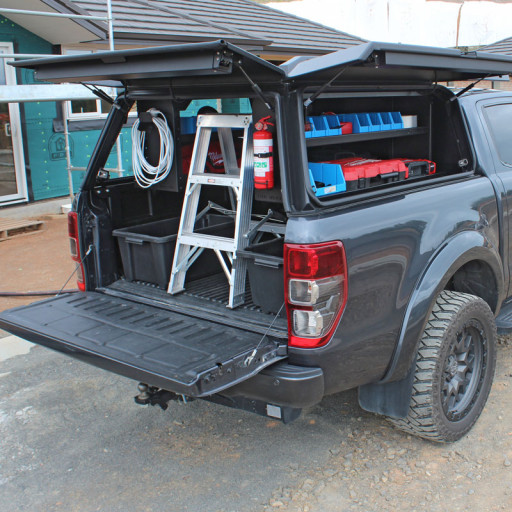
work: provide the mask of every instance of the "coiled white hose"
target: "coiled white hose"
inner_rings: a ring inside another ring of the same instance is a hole
[[[140,120],[136,120],[132,127],[131,135],[132,141],[132,165],[134,176],[139,186],[143,188],[148,188],[165,179],[169,174],[172,166],[174,155],[174,142],[172,134],[165,117],[163,113],[153,108],[146,111],[152,115],[152,122],[158,130],[160,141],[160,151],[158,165],[154,166],[148,163],[144,155],[145,135],[145,131],[138,131]]]

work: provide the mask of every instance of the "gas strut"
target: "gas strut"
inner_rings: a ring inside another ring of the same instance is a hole
[[[234,63],[242,73],[250,84],[252,88],[264,103],[267,108],[271,111],[274,111],[274,109],[270,103],[267,100],[264,95],[262,90],[261,89],[251,78],[246,72],[239,61],[235,61]]]

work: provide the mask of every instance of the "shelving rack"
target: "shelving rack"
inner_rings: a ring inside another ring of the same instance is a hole
[[[423,135],[428,133],[428,129],[425,127],[415,127],[402,129],[381,131],[329,136],[310,138],[306,139],[306,147],[316,147],[337,144],[344,144],[367,141],[418,135]]]

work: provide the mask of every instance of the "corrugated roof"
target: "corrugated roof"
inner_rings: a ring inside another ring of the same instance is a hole
[[[512,37],[494,43],[483,47],[480,50],[492,53],[498,53],[508,55],[512,55]]]
[[[149,42],[194,42],[224,39],[247,48],[255,53],[296,55],[311,54],[323,54],[362,43],[364,40],[322,25],[246,0],[112,0],[115,39],[119,41],[142,40]],[[74,4],[93,15],[106,16],[106,0],[75,0],[61,5]]]

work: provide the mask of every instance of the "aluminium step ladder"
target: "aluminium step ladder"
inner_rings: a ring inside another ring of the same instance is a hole
[[[197,129],[185,193],[168,290],[171,295],[183,291],[187,271],[205,249],[214,251],[229,282],[229,293],[228,308],[234,308],[244,303],[247,263],[245,259],[238,256],[237,251],[244,248],[249,244],[249,240],[245,235],[249,230],[251,218],[253,187],[253,160],[252,115],[228,115],[198,115]],[[229,238],[194,232],[194,226],[199,216],[197,212],[202,185],[226,187],[229,191],[235,216],[234,238]],[[211,135],[215,128],[218,134],[224,163],[225,174],[206,173],[205,168]],[[233,129],[243,129],[243,145],[240,167],[237,162],[233,134]]]

